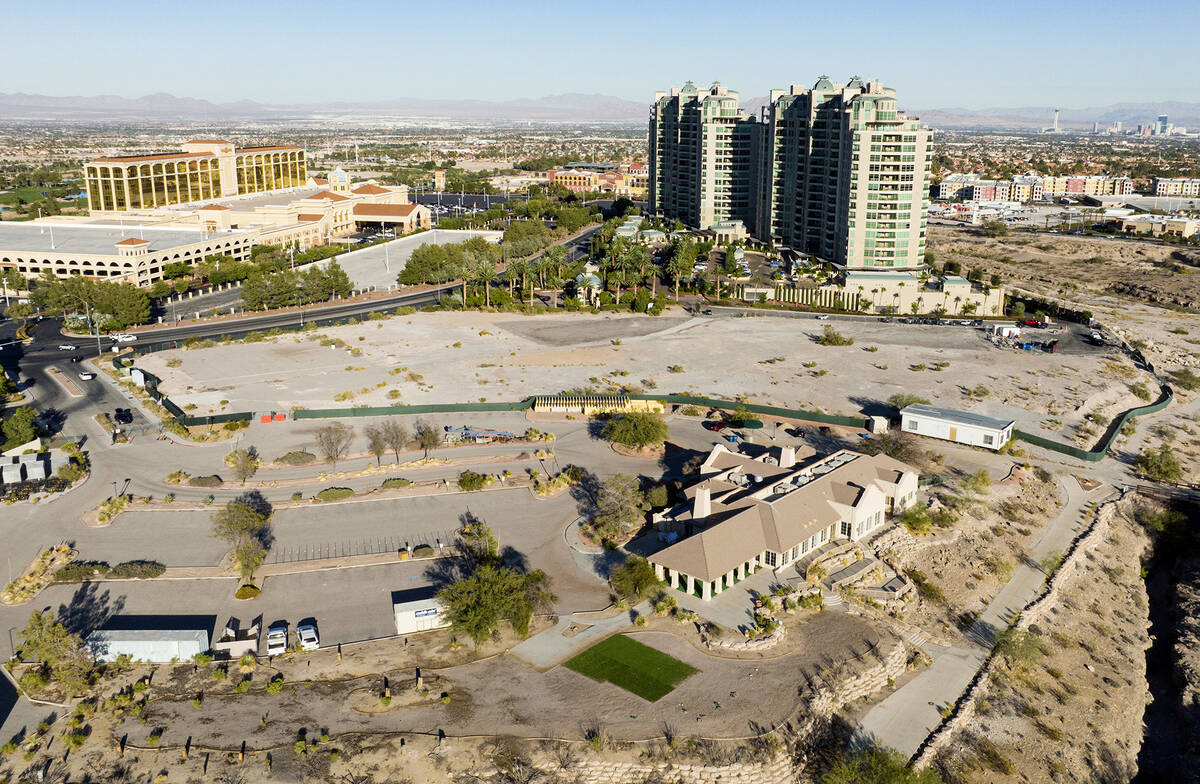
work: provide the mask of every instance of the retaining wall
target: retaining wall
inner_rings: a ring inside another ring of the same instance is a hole
[[[1062,564],[1046,582],[1038,596],[1026,605],[1013,624],[1014,628],[1025,630],[1044,617],[1059,600],[1063,585],[1078,573],[1086,553],[1093,551],[1108,537],[1111,522],[1122,495],[1103,504],[1095,514],[1091,523],[1075,538],[1064,557]],[[996,663],[996,654],[993,652],[954,706],[951,716],[928,736],[913,758],[914,766],[920,768],[929,765],[939,752],[949,744],[955,733],[974,720],[978,700],[990,684]]]

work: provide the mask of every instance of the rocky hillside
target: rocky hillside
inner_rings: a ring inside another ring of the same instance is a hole
[[[1140,569],[1149,541],[1142,528],[1122,514],[1108,515],[1108,527],[1096,547],[1077,552],[1078,567],[1066,576],[1028,633],[1013,634],[999,649],[1004,653],[985,692],[977,699],[975,720],[943,749],[934,763],[948,782],[1129,782],[1135,774],[1142,737],[1142,715],[1148,699],[1145,653],[1150,644],[1147,595]]]

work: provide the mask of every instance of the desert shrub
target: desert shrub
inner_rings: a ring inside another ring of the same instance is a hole
[[[1191,370],[1185,368],[1173,373],[1172,377],[1176,385],[1181,388],[1190,391],[1194,391],[1200,388],[1200,376]]]
[[[898,517],[898,521],[913,535],[921,535],[928,534],[932,528],[933,524],[929,511],[926,507],[914,506],[907,509]]]
[[[99,523],[105,523],[109,521],[125,508],[128,503],[128,497],[123,495],[113,498],[108,498],[101,502],[97,518]]]
[[[22,675],[19,680],[20,685],[27,693],[36,694],[40,692],[48,685],[48,679],[42,672],[35,670],[30,670]]]
[[[223,480],[219,476],[215,475],[199,476],[192,477],[187,480],[188,485],[194,487],[219,487],[223,484]]]
[[[828,346],[848,346],[853,345],[855,339],[844,336],[840,333],[831,325],[827,324],[824,328],[822,334],[817,338],[816,342],[821,345]]]
[[[1138,383],[1128,385],[1130,392],[1143,401],[1148,401],[1152,399],[1152,394],[1149,388],[1144,384]]]
[[[282,690],[284,679],[281,674],[278,674],[270,680],[267,685],[266,688],[267,693],[272,695],[277,694]]]
[[[929,404],[929,400],[921,396],[910,393],[897,393],[888,398],[888,404],[899,410],[911,405],[922,404]]]
[[[919,596],[923,599],[936,604],[946,604],[946,599],[945,595],[940,587],[929,581],[928,577],[922,571],[914,569],[909,569],[906,574],[912,581],[916,587]]]
[[[623,565],[615,568],[610,572],[609,579],[612,586],[621,596],[629,600],[642,599],[653,588],[661,584],[656,576],[654,568],[646,559],[639,556],[630,556]]]
[[[669,594],[665,593],[657,598],[654,603],[653,610],[656,615],[662,616],[668,613],[677,606],[677,601],[675,597]]]
[[[340,500],[345,498],[352,497],[355,493],[351,488],[343,487],[331,487],[322,490],[315,495],[316,500],[324,502]]]
[[[165,571],[166,567],[159,562],[146,560],[135,560],[117,564],[110,570],[109,575],[113,577],[147,579],[161,576]]]
[[[823,597],[820,593],[816,593],[807,596],[801,597],[799,601],[799,606],[804,609],[823,609]]]
[[[276,459],[276,462],[288,465],[297,466],[309,464],[316,460],[316,456],[312,453],[305,451],[291,451]]]
[[[107,563],[99,561],[80,561],[69,563],[57,570],[53,578],[55,582],[67,583],[82,582],[109,573],[110,568]]]
[[[458,486],[463,490],[468,492],[481,490],[489,484],[489,478],[482,474],[470,470],[462,472],[458,479]]]
[[[402,488],[411,486],[412,484],[411,480],[399,477],[387,478],[382,484],[381,487],[385,489],[394,488]]]
[[[663,484],[657,484],[650,487],[646,492],[645,498],[652,508],[659,508],[667,506],[669,502],[669,492],[667,486]]]
[[[250,584],[246,584],[239,587],[234,596],[239,599],[250,599],[258,596],[262,591],[256,586]]]
[[[1134,460],[1134,467],[1144,475],[1152,479],[1165,482],[1179,482],[1183,477],[1183,469],[1169,444],[1162,444],[1158,449],[1148,448]]]
[[[660,417],[653,413],[636,411],[612,416],[606,423],[603,429],[603,437],[607,440],[627,446],[637,448],[660,444],[667,438],[668,426]]]

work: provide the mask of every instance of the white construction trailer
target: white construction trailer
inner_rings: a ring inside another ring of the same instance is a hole
[[[923,404],[913,404],[901,410],[901,429],[905,432],[998,451],[1011,439],[1015,421]]]

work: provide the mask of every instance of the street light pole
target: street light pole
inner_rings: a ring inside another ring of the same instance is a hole
[[[77,295],[70,295],[84,306],[85,310],[85,314],[91,327],[96,340],[98,358],[102,353],[98,325],[92,315],[93,311],[89,306],[87,302]]]

